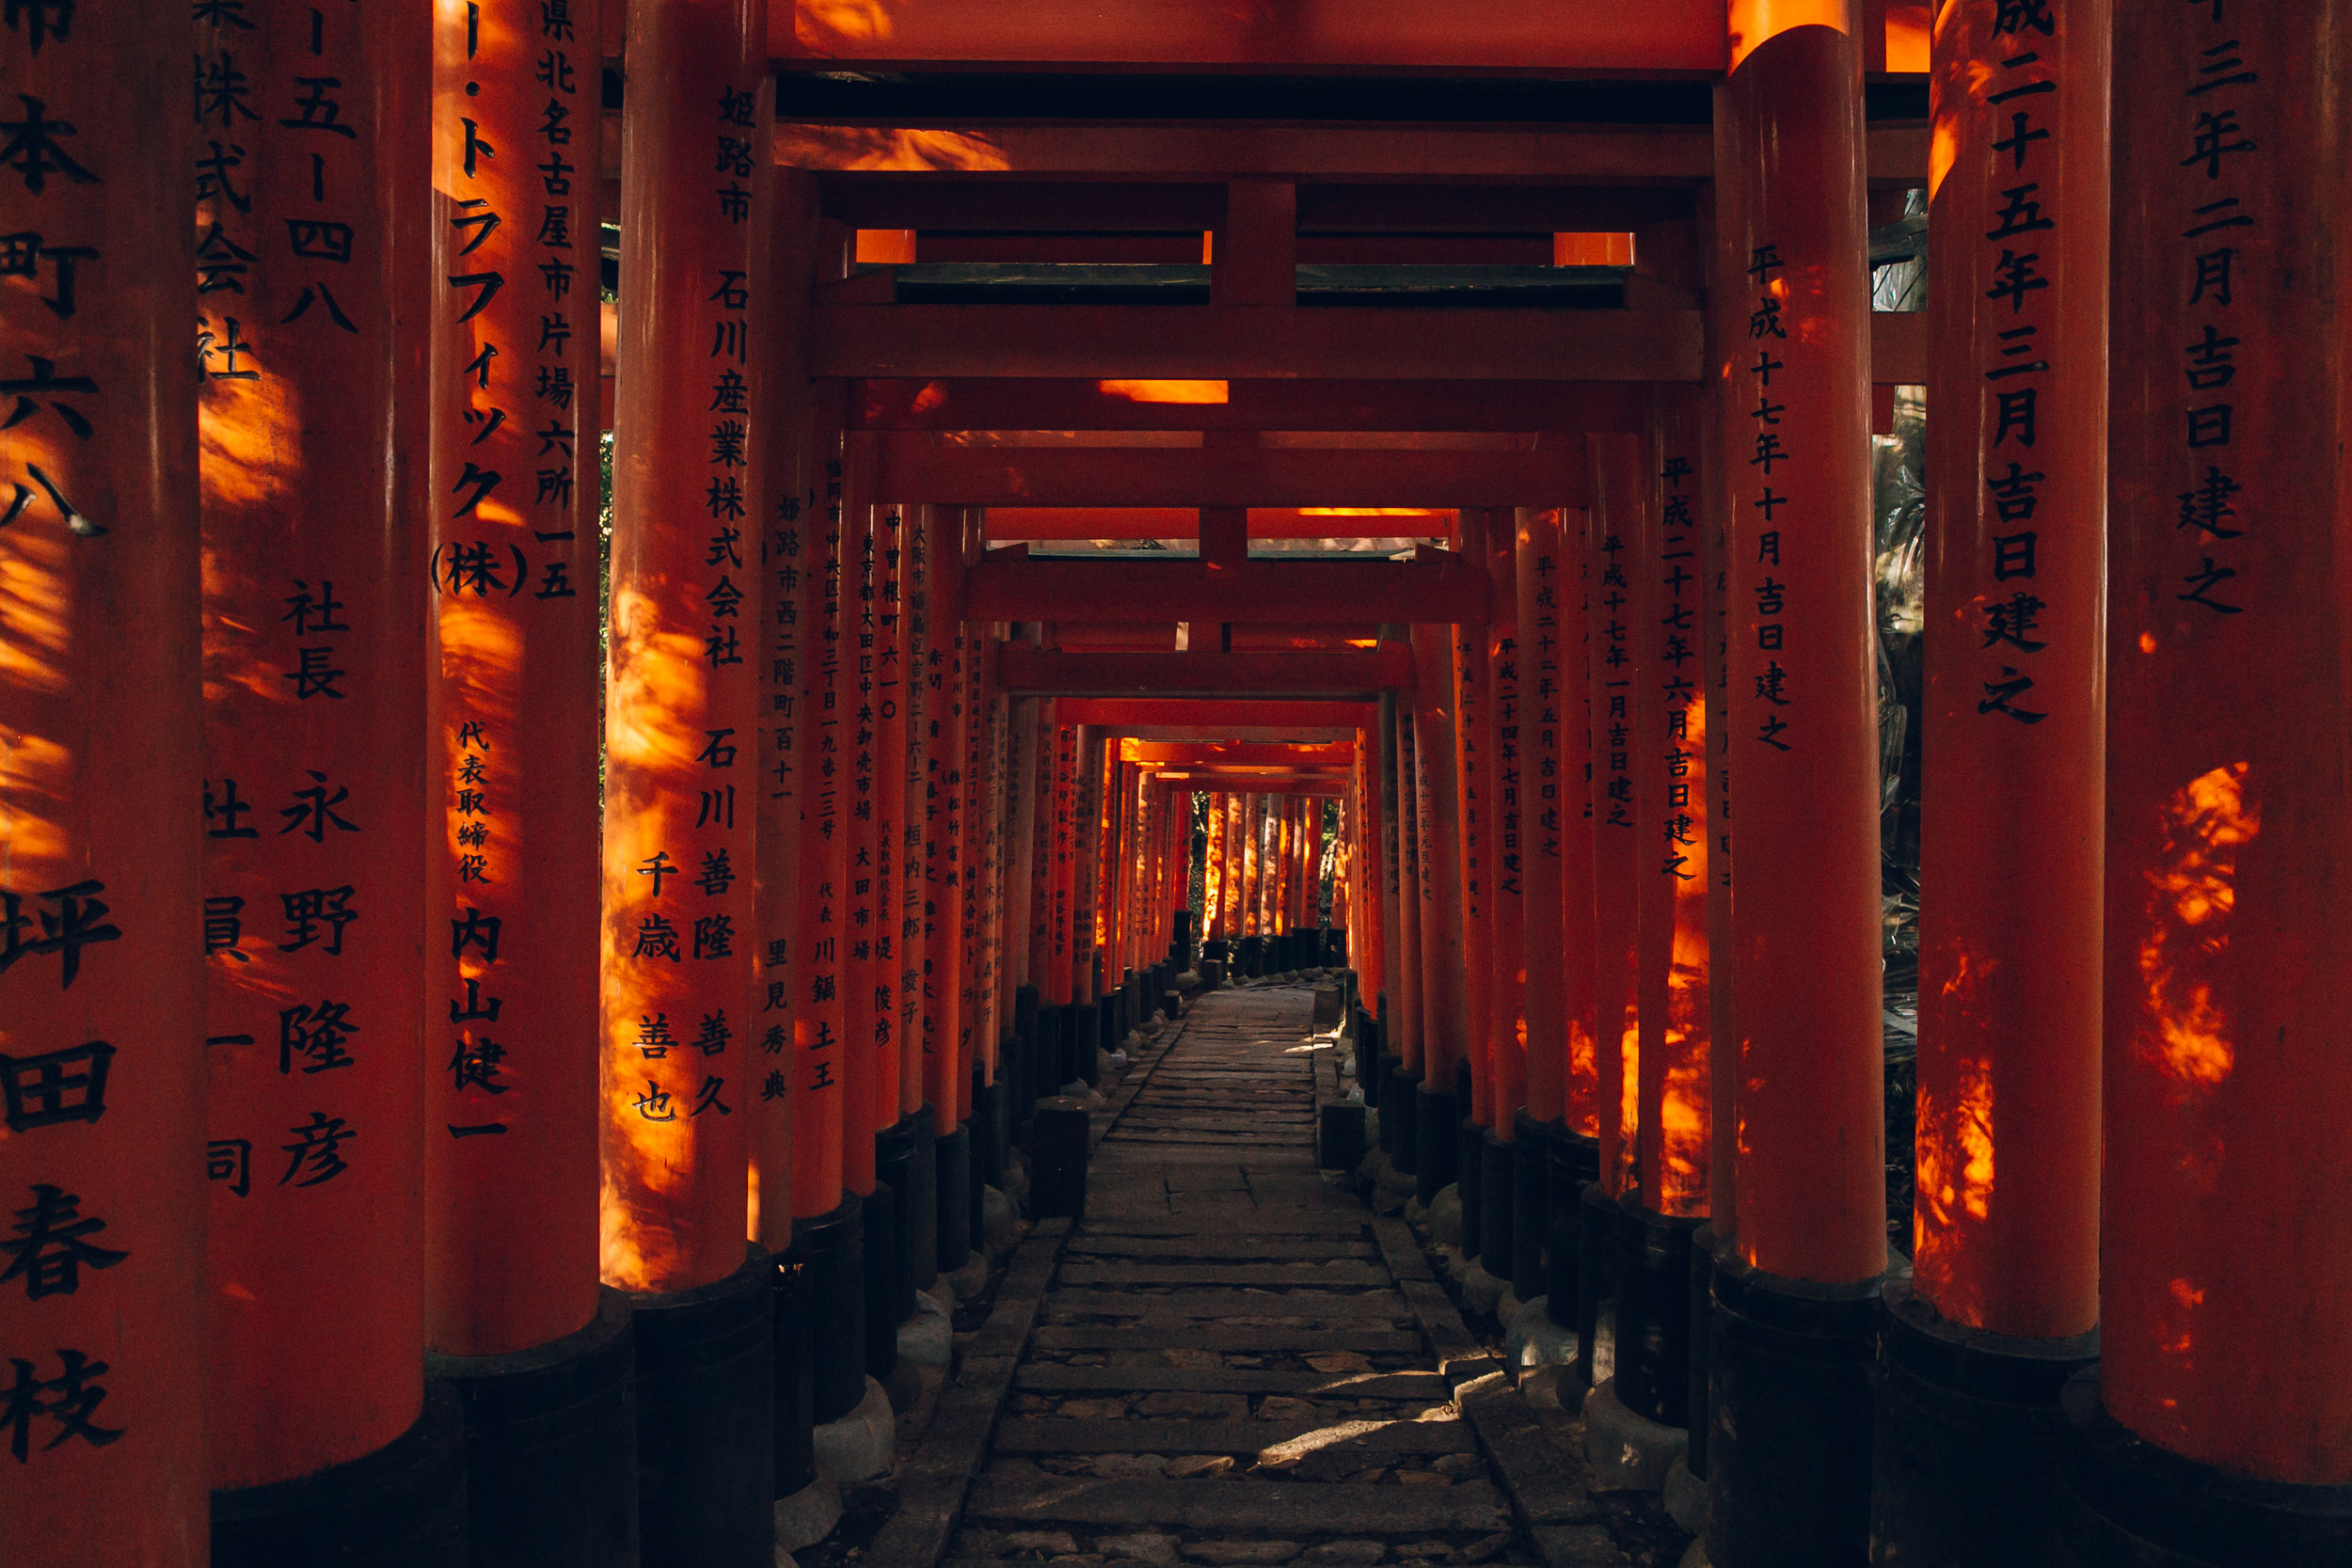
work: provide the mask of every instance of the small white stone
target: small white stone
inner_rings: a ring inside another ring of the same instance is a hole
[[[1097,1537],[1094,1544],[1097,1549],[1115,1559],[1129,1559],[1158,1565],[1169,1564],[1177,1560],[1179,1542],[1176,1536],[1152,1532],[1144,1532],[1130,1535]]]

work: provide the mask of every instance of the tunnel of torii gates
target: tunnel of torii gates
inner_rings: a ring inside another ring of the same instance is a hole
[[[810,1484],[810,1433],[865,1401],[920,1286],[970,1257],[977,1205],[1050,1096],[1207,973],[1344,967],[1377,1176],[1459,1190],[1481,1263],[1592,1347],[1599,1294],[1615,1299],[1616,1400],[1690,1434],[1715,1564],[2322,1562],[2352,1553],[2352,1014],[2347,423],[2346,1],[1937,0],[1658,0],[1643,7],[1176,8],[826,6],[757,0],[482,0],[405,6],[9,0],[0,49],[0,1555],[12,1564],[765,1564],[771,1501]],[[1899,387],[1925,388],[1927,541],[1915,1212],[1887,1227],[1869,442]],[[1874,225],[1925,237],[1926,310],[1871,311]]]

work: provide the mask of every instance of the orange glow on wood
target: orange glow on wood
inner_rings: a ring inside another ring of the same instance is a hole
[[[1644,1205],[1655,1212],[1683,1216],[1708,1213],[1711,1129],[1709,885],[1708,736],[1703,691],[1701,528],[1706,479],[1699,461],[1695,395],[1678,390],[1658,396],[1658,435],[1645,443],[1642,544],[1633,558],[1635,623],[1641,641],[1635,778],[1641,967],[1637,1177]]]
[[[1855,8],[1860,0],[1728,0],[1726,24],[1729,48],[1728,70],[1735,72],[1755,51],[1772,39],[1800,28],[1816,25],[1852,35],[1856,30]]]
[[[1230,401],[1229,382],[1221,380],[1136,380],[1109,379],[1096,382],[1097,390],[1104,395],[1140,404],[1160,404],[1191,405],[1222,404]]]
[[[381,1265],[421,1256],[426,1068],[440,1069],[465,993],[421,995],[432,935],[445,944],[449,927],[428,924],[426,811],[427,519],[463,509],[475,485],[453,498],[427,494],[426,322],[470,302],[473,291],[427,284],[431,13],[420,8],[330,10],[312,47],[309,8],[278,0],[247,8],[245,25],[198,29],[199,58],[244,71],[259,98],[294,93],[298,75],[332,74],[349,137],[305,135],[268,117],[201,128],[241,147],[244,162],[205,202],[197,269],[204,594],[205,765],[216,814],[206,825],[207,1081],[208,1148],[237,1174],[210,1185],[211,1480],[223,1488],[279,1481],[376,1450],[408,1429],[421,1410],[424,1271]],[[298,259],[286,237],[316,215],[314,178],[353,225],[351,261],[331,266]],[[34,463],[58,424],[12,431],[8,452]],[[62,536],[35,508],[10,527]],[[501,593],[516,587],[516,562],[492,561]],[[515,504],[516,484],[481,500]],[[184,606],[149,634],[184,625]],[[126,403],[106,422],[137,420]]]
[[[1739,863],[1733,966],[1738,1003],[1738,1247],[1755,1267],[1785,1277],[1846,1283],[1873,1277],[1885,1267],[1878,748],[1869,569],[1868,352],[1859,89],[1852,38],[1825,27],[1801,27],[1770,40],[1732,75],[1716,119],[1724,184],[1737,185],[1724,240],[1742,258],[1737,291],[1719,301],[1718,341],[1732,425],[1722,460],[1734,531],[1729,563],[1730,715],[1726,766],[1734,782]]]
[[[860,230],[855,231],[853,258],[858,264],[908,264],[917,261],[917,235],[914,230]]]
[[[2060,1338],[2097,1323],[2101,891],[2105,709],[2108,14],[2097,1],[2052,12],[2053,36],[1994,34],[1995,15],[1953,7],[1944,19],[1932,87],[1937,138],[1957,152],[1934,197],[1930,293],[1936,343],[1929,458],[1928,617],[1921,877],[1942,891],[1921,904],[1915,1279],[1919,1294],[1947,1321],[2008,1335]],[[2040,204],[2034,271],[2048,283],[2010,304],[1986,295],[2019,240],[1997,240],[2012,188],[2031,178]],[[2010,131],[2009,108],[1989,99],[2040,82],[2034,122],[2050,127],[2021,174],[1993,143]],[[2022,388],[2033,399],[2035,445],[2001,422]],[[2017,578],[2010,552],[2032,544],[2031,575]],[[2021,876],[2031,876],[2039,896],[2023,907],[2011,896]],[[2031,694],[2002,690],[2022,674]]]
[[[499,1005],[500,1018],[430,1029],[425,1149],[430,1275],[427,1347],[447,1354],[514,1353],[580,1330],[596,1314],[596,1078],[594,1053],[565,1046],[595,1037],[598,764],[594,688],[580,674],[596,660],[598,467],[591,404],[599,344],[586,327],[596,293],[576,249],[547,245],[529,224],[458,227],[469,213],[536,211],[543,182],[525,159],[466,158],[467,123],[494,147],[534,148],[551,99],[585,123],[594,117],[595,32],[560,51],[575,68],[551,85],[535,79],[551,46],[521,11],[475,15],[449,3],[436,7],[434,107],[437,275],[492,271],[539,285],[499,290],[467,321],[461,305],[435,315],[431,494],[466,499],[468,468],[512,475],[459,516],[446,504],[432,511],[439,661],[429,722],[438,894],[428,922],[434,996],[460,997],[468,981]],[[544,320],[579,324],[529,356],[486,361],[488,386],[470,369],[479,356],[541,341]],[[513,581],[503,593],[459,562],[501,562]],[[528,1196],[533,1223],[513,1225],[513,1205]]]
[[[1552,236],[1552,264],[1556,266],[1631,266],[1634,260],[1634,236],[1629,232],[1555,232]]]
[[[55,172],[30,182],[15,161],[0,182],[0,230],[37,247],[0,289],[9,377],[46,372],[86,388],[42,395],[0,440],[0,484],[25,502],[0,534],[0,873],[11,959],[0,975],[0,1068],[8,1092],[0,1176],[11,1229],[5,1319],[15,1452],[0,1462],[0,1531],[11,1560],[201,1568],[208,1540],[206,1218],[208,1173],[236,1151],[207,1144],[206,1058],[236,1048],[206,1044],[206,948],[219,933],[202,878],[223,796],[202,750],[197,382],[188,352],[197,227],[186,221],[191,160],[200,155],[183,105],[194,38],[183,8],[52,8],[9,14],[0,41],[14,119],[36,100],[88,183]],[[255,711],[288,709],[292,689],[275,675],[294,664],[283,572],[254,578],[245,604],[266,615],[267,640],[233,664]],[[309,784],[266,734],[239,770],[240,827],[275,834],[287,792]],[[311,1228],[274,1188],[289,1135],[258,1117],[234,1131],[256,1144],[243,1188],[304,1240]],[[238,447],[204,475],[252,483],[268,455],[240,420]],[[247,944],[265,967],[278,961],[275,902],[246,909]],[[320,1362],[299,1350],[300,1365],[256,1398],[333,1405],[303,1395]],[[265,1282],[271,1296],[310,1285],[297,1258]],[[268,1269],[275,1256],[256,1232],[235,1261]],[[256,517],[274,540],[290,538],[281,501]],[[301,476],[310,453],[300,442],[275,454]],[[247,285],[282,296],[274,261]],[[278,1362],[263,1356],[238,1369],[258,1383]],[[360,578],[342,597],[376,609]],[[380,283],[380,257],[355,270]]]
[[[2263,1481],[2338,1486],[2352,1482],[2352,1271],[2340,1242],[2352,1219],[2352,1170],[2332,1155],[2352,1115],[2352,1072],[2340,1024],[2352,974],[2337,940],[2351,890],[2338,847],[2350,801],[2335,734],[2312,719],[2344,709],[2352,637],[2344,526],[2352,491],[2343,436],[2348,422],[2341,159],[2300,155],[2346,123],[2341,6],[2230,7],[2117,7],[2113,55],[2113,419],[2109,480],[2103,1196],[2100,1243],[2101,1399],[2118,1421],[2157,1448]],[[2229,351],[2227,378],[2206,355]]]
[[[749,441],[742,462],[710,439],[709,407],[741,398],[752,429],[759,413],[749,398],[755,238],[768,220],[758,160],[740,209],[718,199],[711,105],[735,93],[754,146],[764,135],[759,0],[643,0],[629,8],[628,60],[639,87],[622,164],[623,267],[631,293],[622,313],[615,437],[603,868],[603,1278],[623,1290],[670,1292],[716,1282],[743,1266],[750,1118],[739,1114],[758,1089],[746,1069],[755,903],[754,752],[713,744],[751,742],[757,720],[758,568],[740,542],[758,539],[761,443]],[[713,359],[680,357],[675,343],[719,343]]]
[[[1593,779],[1590,820],[1596,998],[1596,1076],[1601,1180],[1612,1195],[1621,1194],[1633,1179],[1641,1042],[1638,888],[1648,855],[1637,830],[1637,784],[1647,768],[1638,768],[1637,694],[1648,677],[1649,652],[1632,582],[1641,568],[1647,503],[1644,445],[1639,436],[1591,436],[1595,503],[1586,546],[1591,635],[1588,683]]]

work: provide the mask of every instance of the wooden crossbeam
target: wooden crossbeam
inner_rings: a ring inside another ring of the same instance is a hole
[[[857,379],[848,385],[847,422],[852,430],[1168,430],[1639,433],[1645,415],[1641,400],[1629,397],[1622,384],[1564,381],[1255,380],[1118,378],[1073,380],[998,378]]]
[[[1121,759],[1148,765],[1266,767],[1343,766],[1355,757],[1355,745],[1351,740],[1323,743],[1269,744],[1242,742],[1121,740]]]
[[[1408,687],[1414,682],[1411,650],[1402,645],[1367,649],[1260,651],[1242,653],[1199,651],[1059,653],[1012,641],[998,648],[998,689],[1013,695],[1144,696],[1276,695],[1304,698],[1359,697]]]
[[[1304,701],[1291,698],[1073,698],[1057,701],[1054,713],[1057,723],[1104,725],[1119,734],[1149,735],[1154,738],[1185,738],[1168,727],[1188,727],[1218,737],[1305,740],[1353,736],[1356,727],[1373,722],[1377,705],[1367,702]],[[1280,733],[1249,734],[1250,730]]]
[[[1233,379],[1289,377],[1492,381],[1696,381],[1702,367],[1700,314],[1695,310],[1556,310],[1188,306],[972,306],[828,304],[812,311],[811,371],[816,376]]]
[[[1411,451],[1353,448],[1232,449],[982,447],[939,446],[912,432],[880,436],[875,494],[903,504],[928,502],[979,506],[1068,507],[1291,508],[1326,506],[1451,508],[1583,505],[1588,487],[1581,440],[1534,451]]]
[[[1008,550],[994,551],[968,569],[968,612],[973,619],[1017,621],[1179,621],[1303,625],[1423,622],[1485,624],[1489,612],[1490,582],[1484,568],[1435,550],[1418,561],[1249,561],[1237,567],[1214,572],[1198,561],[1031,560]]]

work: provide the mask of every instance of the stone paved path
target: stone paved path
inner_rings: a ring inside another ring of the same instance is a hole
[[[982,1560],[1239,1564],[1538,1562],[1463,1415],[1406,1292],[1432,1290],[1417,1253],[1391,1268],[1395,1242],[1353,1194],[1320,1178],[1311,1152],[1318,1069],[1329,1079],[1331,1046],[1309,1036],[1313,990],[1299,986],[1220,992],[1200,1000],[1099,1147],[1090,1171],[1088,1218],[1070,1235],[947,1560],[974,1568]]]

